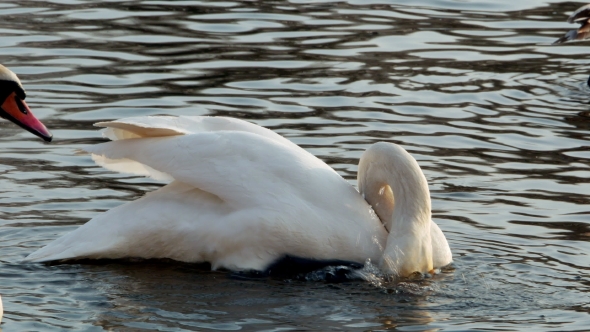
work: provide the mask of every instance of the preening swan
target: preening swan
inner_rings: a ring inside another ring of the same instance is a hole
[[[213,269],[224,268],[231,270],[264,270],[286,255],[315,260],[343,260],[362,264],[368,259],[378,263],[385,272],[405,277],[412,272],[426,272],[449,264],[453,259],[446,239],[440,229],[431,219],[430,200],[427,182],[417,162],[403,148],[391,143],[375,143],[361,157],[358,175],[360,193],[325,163],[288,140],[268,129],[237,119],[221,117],[136,117],[95,124],[105,128],[104,135],[113,141],[85,148],[97,163],[111,170],[147,176],[168,181],[167,185],[138,199],[101,214],[76,230],[59,238],[28,256],[26,260],[36,262],[90,258],[168,258],[185,262],[210,262]]]

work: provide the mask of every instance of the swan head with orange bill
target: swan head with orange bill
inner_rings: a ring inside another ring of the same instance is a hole
[[[0,117],[8,120],[16,124],[26,130],[48,142],[52,141],[52,135],[46,127],[33,114],[25,101],[26,95],[25,91],[19,79],[14,73],[4,66],[0,65]]]

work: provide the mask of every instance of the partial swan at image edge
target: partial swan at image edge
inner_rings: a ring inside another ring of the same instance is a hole
[[[16,74],[4,66],[0,64],[0,117],[8,120],[48,142],[52,141],[52,135],[47,129],[44,124],[37,119],[33,114],[25,101],[26,95],[25,91],[19,79]],[[0,299],[0,323],[3,316],[3,306],[1,296]]]

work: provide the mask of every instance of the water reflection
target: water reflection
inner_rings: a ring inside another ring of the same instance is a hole
[[[15,70],[27,88],[29,105],[54,133],[55,143],[47,146],[4,122],[0,122],[0,279],[0,290],[5,306],[4,330],[124,329],[157,328],[164,330],[238,329],[249,330],[312,329],[443,329],[584,330],[588,324],[589,261],[588,220],[589,175],[588,128],[588,47],[585,42],[551,45],[571,27],[564,20],[577,6],[567,2],[511,1],[450,2],[431,0],[405,1],[224,1],[120,1],[98,2],[76,0],[20,1],[1,2],[0,62]],[[359,155],[374,141],[391,141],[402,145],[418,159],[430,183],[434,218],[445,232],[456,257],[456,270],[433,279],[428,286],[434,290],[424,295],[395,294],[362,282],[340,285],[272,280],[257,282],[236,281],[220,274],[176,264],[20,265],[23,257],[105,210],[134,199],[160,186],[158,182],[111,173],[95,166],[88,157],[74,153],[80,146],[101,141],[91,123],[129,116],[154,114],[223,115],[246,119],[279,132],[321,158],[354,183]]]
[[[99,291],[104,294],[107,302],[101,305],[105,308],[94,324],[106,329],[133,328],[168,330],[178,329],[249,330],[272,330],[277,327],[283,330],[309,329],[316,330],[326,330],[337,324],[345,328],[393,328],[405,326],[425,326],[434,321],[423,300],[428,292],[422,291],[417,296],[414,289],[428,287],[412,284],[382,292],[378,296],[386,302],[375,304],[375,289],[366,284],[354,282],[335,284],[312,283],[288,279],[284,280],[265,279],[258,281],[247,281],[230,278],[223,272],[211,272],[204,266],[173,264],[152,261],[138,264],[109,263],[105,266],[97,265],[86,266],[85,274],[91,283],[99,285]],[[392,292],[399,294],[397,298],[392,298]]]

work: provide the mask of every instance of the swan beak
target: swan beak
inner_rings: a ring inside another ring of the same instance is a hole
[[[26,130],[48,142],[52,141],[52,135],[42,122],[40,122],[33,114],[26,103],[14,92],[6,98],[0,107],[0,117],[4,118],[18,125]]]

